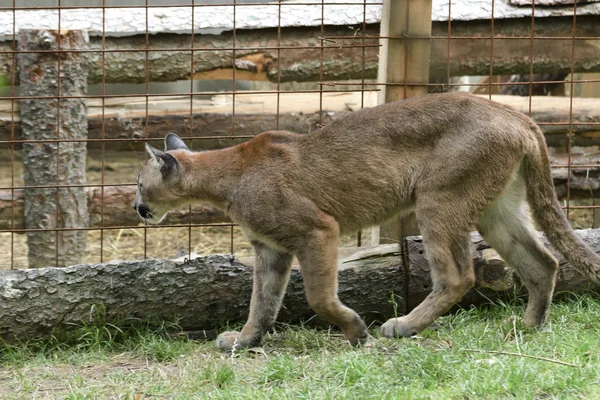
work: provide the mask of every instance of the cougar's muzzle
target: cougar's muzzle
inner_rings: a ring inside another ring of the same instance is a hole
[[[134,204],[134,208],[140,217],[145,220],[151,220],[154,216],[150,209],[144,205],[138,205],[137,208]]]

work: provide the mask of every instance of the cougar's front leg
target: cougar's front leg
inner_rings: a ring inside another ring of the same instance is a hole
[[[241,332],[230,331],[222,333],[216,340],[217,346],[224,350],[238,349],[260,345],[263,336],[272,326],[276,319],[289,278],[291,269],[292,255],[272,248],[260,242],[253,242],[256,259],[253,277],[253,288],[250,307],[249,317]]]
[[[356,312],[342,304],[338,298],[338,273],[337,269],[338,263],[337,257],[339,228],[337,223],[333,217],[326,216],[321,219],[319,226],[307,235],[297,253],[304,279],[307,300],[312,309],[318,314],[342,329],[347,340],[353,345],[366,342],[369,336],[366,325]]]

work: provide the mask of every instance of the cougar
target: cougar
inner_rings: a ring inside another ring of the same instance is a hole
[[[475,226],[485,239],[520,276],[529,293],[524,324],[538,326],[544,322],[552,298],[558,266],[557,261],[536,237],[527,208],[552,245],[571,263],[596,282],[600,281],[600,258],[574,234],[555,194],[545,139],[538,126],[527,116],[506,106],[468,94],[449,93],[423,96],[361,110],[334,121],[311,134],[303,135],[282,131],[264,132],[244,143],[226,149],[192,152],[176,134],[166,134],[164,152],[146,145],[149,159],[140,170],[134,207],[141,218],[151,223],[159,223],[170,210],[196,202],[210,202],[222,210],[242,229],[254,248],[256,260],[249,317],[241,332],[223,332],[215,342],[225,350],[259,345],[276,319],[290,274],[292,259],[296,255],[301,268],[308,303],[315,312],[341,328],[347,340],[354,345],[365,342],[369,337],[366,325],[356,312],[342,304],[338,298],[337,265],[338,239],[340,234],[379,224],[400,214],[415,212],[431,268],[432,290],[426,299],[406,316],[390,319],[380,328],[384,337],[407,337],[422,331],[459,300],[476,283],[470,248],[470,231]]]

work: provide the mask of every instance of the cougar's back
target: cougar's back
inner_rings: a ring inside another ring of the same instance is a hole
[[[414,202],[415,188],[433,158],[443,157],[446,163],[464,162],[469,156],[468,152],[481,153],[486,149],[498,152],[505,148],[511,152],[518,150],[526,139],[523,132],[527,125],[525,116],[509,108],[469,94],[454,93],[427,96],[389,103],[355,112],[328,125],[312,134],[301,137],[297,142],[302,176],[311,178],[299,181],[298,188],[324,210],[336,217],[343,229],[358,229],[356,221],[362,226],[378,223],[412,206]]]

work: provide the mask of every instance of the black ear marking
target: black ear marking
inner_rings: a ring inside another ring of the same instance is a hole
[[[162,153],[160,156],[161,161],[160,166],[160,171],[163,177],[163,179],[167,179],[173,176],[178,173],[179,169],[179,165],[176,159],[171,155],[167,153]]]
[[[165,137],[164,139],[165,151],[176,150],[185,150],[190,151],[190,150],[179,136],[173,133],[168,133]]]
[[[179,169],[179,164],[177,160],[171,155],[165,152],[159,150],[147,144],[146,145],[146,150],[152,159],[158,164],[160,171],[162,175],[165,180],[174,176],[178,173]]]

